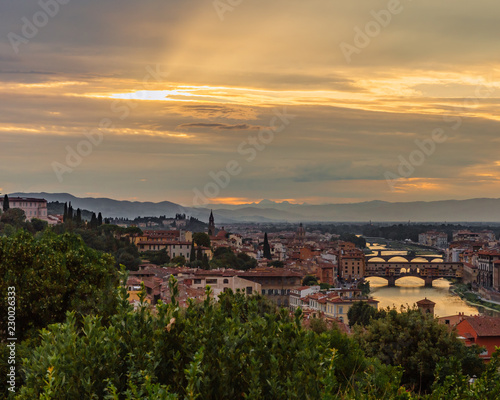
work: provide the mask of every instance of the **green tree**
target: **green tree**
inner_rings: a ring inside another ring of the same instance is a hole
[[[103,219],[101,212],[98,213],[97,222],[97,226],[101,226],[102,225]]]
[[[364,281],[366,282],[360,282],[358,285],[358,289],[362,290],[361,291],[361,294],[365,296],[369,294],[371,289],[370,288],[370,282],[368,281]]]
[[[96,229],[98,227],[98,223],[97,218],[95,213],[92,213],[92,215],[90,223],[90,229]]]
[[[209,235],[203,232],[197,232],[193,234],[193,238],[194,242],[197,246],[210,247],[211,247],[211,243]]]
[[[23,227],[26,218],[25,213],[24,211],[18,208],[10,208],[1,215],[0,220],[3,223],[11,225],[16,228],[20,228]]]
[[[166,248],[164,248],[164,249],[156,251],[147,251],[142,253],[143,257],[153,264],[162,266],[163,265],[167,264],[170,262],[170,258]]]
[[[271,260],[272,258],[270,246],[268,240],[267,231],[264,236],[263,251],[263,257],[268,259]]]
[[[310,275],[306,275],[303,280],[302,284],[305,286],[311,286],[318,285],[318,279],[316,276]]]
[[[280,268],[284,268],[285,264],[282,261],[276,260],[268,263],[268,266],[271,267]]]
[[[51,326],[41,334],[41,344],[27,355],[24,367],[26,383],[19,391],[19,400],[44,398],[65,399],[94,398],[121,399],[190,399],[224,400],[263,399],[333,399],[337,398],[394,399],[401,391],[399,385],[400,375],[399,368],[385,367],[367,360],[354,340],[336,330],[325,331],[319,334],[302,328],[300,314],[290,317],[287,311],[261,310],[262,303],[258,297],[247,297],[243,294],[229,292],[221,294],[217,303],[207,298],[203,304],[192,303],[181,313],[177,300],[178,288],[171,280],[172,297],[169,304],[160,303],[154,313],[144,306],[134,313],[124,296],[117,315],[106,325],[98,317],[88,316],[80,324],[71,313],[65,323]]]
[[[20,231],[14,236],[9,238],[0,238],[0,293],[7,293],[7,287],[14,287],[16,291],[16,324],[19,328],[18,338],[22,338],[32,330],[42,328],[52,323],[64,321],[66,311],[73,310],[83,313],[97,313],[108,317],[114,312],[116,305],[114,290],[118,282],[116,269],[112,257],[88,248],[78,236],[69,234],[59,236],[47,231],[36,239],[28,232]],[[7,311],[5,302],[0,302],[0,320],[2,325],[6,326]]]
[[[8,210],[9,210],[10,206],[10,204],[9,200],[8,195],[5,195],[3,199],[3,210],[4,212]]]
[[[190,262],[194,262],[196,260],[196,256],[195,247],[194,238],[191,243],[191,247],[189,260]]]
[[[74,215],[73,208],[71,204],[71,202],[70,201],[68,206],[67,213],[67,217],[68,221],[73,221]]]
[[[45,230],[48,226],[48,222],[35,218],[34,217],[31,221],[32,226],[35,232],[39,232]]]
[[[79,208],[77,208],[75,221],[77,226],[79,227],[82,226],[82,218],[81,209]]]
[[[367,326],[371,321],[377,314],[377,310],[368,303],[363,301],[358,301],[353,304],[350,308],[347,314],[350,328],[357,324],[363,326]]]
[[[212,260],[210,264],[212,269],[219,268],[231,268],[241,270],[247,270],[256,267],[257,261],[245,253],[240,253],[236,255],[231,248],[227,247],[219,247],[214,251],[214,255]]]
[[[394,366],[400,366],[404,369],[402,382],[419,393],[429,391],[435,378],[437,365],[454,356],[460,364],[463,372],[472,375],[480,375],[483,368],[482,362],[477,356],[481,350],[476,346],[466,347],[457,337],[456,331],[449,332],[446,326],[437,322],[430,314],[424,315],[417,309],[410,309],[399,312],[393,309],[385,313],[383,318],[372,320],[365,330],[357,329],[356,338],[369,357],[376,357],[383,363]]]
[[[201,262],[202,260],[202,268],[205,269],[209,269],[209,265],[210,266],[208,257],[206,253],[204,253]]]
[[[184,256],[180,255],[180,256],[173,257],[171,260],[171,262],[179,266],[184,266],[186,264],[186,260]]]

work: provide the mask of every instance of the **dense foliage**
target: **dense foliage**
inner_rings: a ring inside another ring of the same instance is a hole
[[[137,270],[141,262],[139,251],[129,237],[121,235],[139,233],[143,232],[137,227],[125,228],[119,227],[115,225],[103,225],[92,228],[89,226],[76,227],[72,221],[57,225],[52,228],[56,233],[61,233],[70,232],[80,236],[86,244],[93,249],[108,253],[115,257],[115,266],[123,265],[129,270]]]
[[[197,232],[193,234],[193,239],[194,243],[198,246],[211,247],[211,243],[210,238],[208,234],[203,232]]]
[[[365,301],[360,301],[354,303],[350,308],[347,314],[350,328],[356,325],[360,325],[364,327],[370,324],[372,319],[381,315],[381,312],[379,312],[373,307]]]
[[[208,299],[201,305],[192,304],[187,310],[180,310],[176,301],[158,306],[157,316],[144,307],[135,313],[126,300],[122,301],[119,311],[109,324],[104,324],[99,317],[86,317],[82,325],[78,324],[71,312],[64,324],[54,325],[42,332],[42,343],[30,354],[23,367],[26,375],[26,383],[20,392],[19,399],[49,398],[54,399],[98,398],[201,399],[332,399],[341,393],[360,398],[392,398],[405,391],[397,384],[400,373],[399,368],[385,367],[367,359],[355,342],[335,329],[320,334],[301,328],[300,312],[291,318],[286,311],[267,313],[260,311],[258,298],[247,298],[242,294],[225,293],[217,304]],[[173,294],[177,290],[173,282]]]
[[[64,321],[66,312],[71,309],[83,314],[96,313],[107,318],[114,313],[117,303],[113,290],[118,285],[118,274],[111,256],[102,254],[87,247],[80,237],[71,234],[57,235],[47,231],[36,238],[22,230],[13,236],[0,238],[0,293],[6,294],[8,287],[16,287],[16,324],[23,328],[17,338],[53,323]],[[7,302],[0,302],[0,324],[5,327],[7,315]]]
[[[418,392],[426,392],[430,390],[437,372],[438,365],[446,369],[447,373],[460,373],[479,376],[482,372],[483,364],[477,355],[482,351],[478,346],[467,347],[458,339],[455,331],[449,331],[446,325],[438,323],[436,319],[430,314],[424,314],[418,309],[402,309],[400,313],[394,309],[378,311],[378,316],[373,315],[370,322],[365,328],[357,330],[356,338],[368,356],[375,357],[385,364],[402,366],[404,370],[402,383]],[[365,305],[358,308],[362,311],[360,316],[363,320],[363,313],[369,310]],[[448,363],[452,356],[456,361],[455,366]]]
[[[174,280],[170,281],[172,298],[168,304],[160,303],[154,311],[145,303],[137,311],[128,303],[125,287],[117,289],[117,272],[111,256],[89,248],[79,236],[68,233],[60,235],[47,231],[34,235],[22,231],[0,239],[0,292],[5,296],[9,285],[17,288],[16,321],[18,328],[17,361],[16,365],[17,399],[354,399],[500,399],[500,364],[497,353],[485,370],[476,347],[467,348],[444,325],[414,309],[371,311],[366,303],[352,308],[358,316],[354,336],[347,336],[318,318],[303,322],[300,310],[292,316],[287,309],[275,310],[259,296],[246,297],[241,293],[223,293],[217,303],[208,296],[202,304],[191,303],[187,309],[181,309],[177,301],[178,290]],[[6,376],[7,347],[2,335],[0,349],[0,375]],[[5,330],[6,305],[3,297],[0,303],[1,331]],[[111,235],[115,228],[103,226],[95,233],[100,237]],[[5,379],[0,381],[0,398],[6,398]],[[227,257],[228,251],[218,250],[217,258]],[[479,377],[472,386],[469,381],[474,374]]]
[[[218,247],[214,252],[213,257],[209,264],[211,269],[224,268],[231,268],[239,270],[246,270],[257,267],[257,261],[245,253],[241,252],[237,254],[234,253],[231,248],[227,247]]]

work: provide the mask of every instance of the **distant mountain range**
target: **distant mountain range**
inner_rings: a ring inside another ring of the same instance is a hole
[[[212,208],[217,224],[241,222],[347,222],[403,222],[409,221],[416,222],[500,222],[500,199],[481,198],[465,200],[457,200],[406,202],[396,202],[374,201],[344,204],[335,204],[313,205],[305,203],[301,204],[263,200],[261,202],[237,205],[219,204],[209,204],[202,208],[185,207],[168,201],[164,201],[159,203],[115,200],[107,198],[81,198],[65,193],[13,193],[8,196],[21,196],[39,198],[44,198],[49,201],[71,202],[74,208],[80,208],[102,213],[103,217],[123,217],[132,219],[138,216],[157,216],[164,215],[172,217],[177,213],[187,214],[203,221],[207,220]]]

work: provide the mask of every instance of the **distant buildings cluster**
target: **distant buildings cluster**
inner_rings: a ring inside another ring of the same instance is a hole
[[[10,208],[17,208],[23,210],[25,214],[27,222],[33,219],[39,219],[45,221],[51,225],[55,225],[60,223],[60,219],[56,216],[48,215],[47,205],[47,201],[44,199],[31,198],[23,197],[12,197],[8,200]]]

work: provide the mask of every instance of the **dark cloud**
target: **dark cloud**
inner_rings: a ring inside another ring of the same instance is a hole
[[[220,123],[184,123],[176,127],[179,128],[207,128],[225,130],[256,130],[261,129],[261,127],[247,124],[240,124],[232,125]]]

